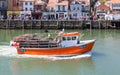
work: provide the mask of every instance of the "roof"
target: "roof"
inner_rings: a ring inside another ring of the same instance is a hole
[[[61,37],[66,36],[79,36],[79,33],[77,32],[73,32],[71,33],[62,33],[57,35]]]
[[[35,5],[45,5],[47,3],[41,0],[37,0],[35,3]]]
[[[85,6],[88,6],[90,2],[90,0],[78,0],[79,2],[83,2],[85,3],[81,5]]]
[[[56,0],[49,0],[47,6],[50,7],[54,7],[56,4]]]
[[[28,2],[34,2],[36,0],[21,0],[19,1]]]
[[[120,0],[105,0],[110,2],[113,3],[120,3]]]
[[[96,10],[104,9],[105,10],[109,11],[110,9],[111,8],[106,5],[103,4],[99,5],[97,8],[96,6]]]
[[[68,3],[68,0],[67,1],[65,0],[66,1],[61,1],[56,4],[59,5],[68,5],[69,1]]]

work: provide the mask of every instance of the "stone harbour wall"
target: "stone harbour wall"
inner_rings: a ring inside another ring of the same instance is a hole
[[[119,29],[120,27],[120,21],[116,21],[100,20],[91,20],[77,21],[73,20],[69,21],[68,20],[60,21],[57,20],[53,21],[48,21],[32,20],[24,20],[26,21],[22,20],[0,20],[0,29],[63,29],[61,28],[70,29],[114,29],[112,28],[117,29]]]

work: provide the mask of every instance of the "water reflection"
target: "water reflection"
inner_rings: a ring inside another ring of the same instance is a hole
[[[83,70],[87,70],[85,71],[89,70],[87,71],[94,69],[94,65],[93,61],[91,57],[87,57],[87,58],[76,59],[66,60],[53,60],[55,61],[50,60],[36,59],[31,59],[33,58],[27,59],[26,58],[22,59],[18,58],[20,59],[13,59],[13,61],[11,63],[11,68],[14,74],[15,75],[19,75],[23,73],[25,75],[25,74],[28,75],[28,74],[31,75],[36,74],[36,73],[40,75],[80,75],[81,69],[83,73]]]
[[[120,35],[118,35],[120,32],[119,30],[64,30],[67,32],[72,32],[70,31],[74,32],[72,31],[77,31],[83,34],[84,34],[84,38],[81,39],[101,39],[102,38],[103,39],[107,37],[112,37],[114,39],[119,39],[120,37]],[[46,35],[48,33],[45,34],[44,30],[0,30],[0,32],[3,32],[1,33],[0,33],[0,37],[1,37],[0,41],[3,42],[8,42],[12,39],[14,38],[12,37],[18,36],[22,34],[35,33],[40,33],[41,35],[41,33]],[[49,30],[49,34],[50,32],[52,36],[55,37],[57,30]]]

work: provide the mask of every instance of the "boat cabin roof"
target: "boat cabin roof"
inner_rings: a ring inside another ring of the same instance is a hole
[[[69,33],[64,33],[58,34],[59,37],[70,36],[79,36],[79,33],[77,32],[73,32]]]

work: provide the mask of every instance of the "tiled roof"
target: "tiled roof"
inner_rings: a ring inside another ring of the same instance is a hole
[[[78,0],[79,2],[83,2],[86,3],[82,5],[84,6],[88,6],[90,2],[90,0]]]
[[[111,9],[109,7],[103,4],[99,5],[96,9],[96,10],[103,9],[109,11]]]
[[[120,3],[120,0],[105,0],[110,2],[113,3]]]
[[[56,4],[56,0],[49,0],[47,6],[50,7],[54,7]]]
[[[47,3],[41,0],[37,0],[35,3],[35,5],[45,5]]]
[[[63,1],[57,2],[57,5],[68,5],[68,0]]]
[[[18,0],[21,1],[26,1],[31,2],[29,1],[33,2],[36,0]]]

